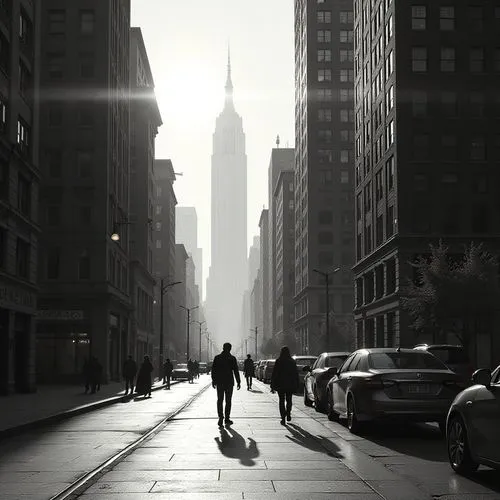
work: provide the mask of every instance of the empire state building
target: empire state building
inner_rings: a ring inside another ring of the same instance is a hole
[[[242,338],[239,332],[242,306],[243,294],[247,287],[247,161],[245,149],[245,136],[240,115],[236,112],[233,100],[233,89],[230,57],[228,53],[227,78],[225,88],[225,103],[224,108],[217,118],[215,131],[213,135],[213,151],[211,161],[211,262],[207,284],[206,314],[211,331],[220,346],[224,341],[235,342]]]

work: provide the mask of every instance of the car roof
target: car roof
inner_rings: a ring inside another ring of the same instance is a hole
[[[435,349],[463,349],[465,348],[461,345],[443,344],[417,344],[414,349],[418,348]]]
[[[295,355],[294,354],[293,359],[311,359],[315,359],[318,357],[315,355]]]
[[[412,353],[417,352],[415,351],[422,352],[427,352],[423,350],[418,350],[410,348],[362,348],[364,349],[359,349],[354,352],[364,352],[369,354],[382,353],[391,353],[395,352]]]
[[[329,356],[327,357],[336,356],[348,356],[352,353],[350,352],[344,351],[341,351],[337,352],[324,352],[322,353],[317,357],[322,356]]]

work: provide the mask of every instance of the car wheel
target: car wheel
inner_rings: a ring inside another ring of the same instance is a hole
[[[449,422],[447,432],[447,447],[450,464],[454,471],[462,475],[467,475],[476,471],[479,465],[471,458],[466,429],[462,419],[459,415],[454,415]]]
[[[353,396],[349,395],[347,399],[347,427],[351,433],[356,434],[360,431],[360,424],[357,418],[355,403]]]
[[[304,387],[304,405],[307,407],[312,407],[312,403],[309,399],[307,395],[307,390],[305,384]]]
[[[330,391],[328,391],[327,394],[327,415],[329,420],[332,421],[338,421],[338,414],[334,411],[333,404],[333,398]]]

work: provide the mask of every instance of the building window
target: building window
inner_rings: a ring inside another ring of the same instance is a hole
[[[95,21],[95,14],[93,10],[84,10],[80,12],[80,34],[87,35],[91,35],[94,33]]]
[[[24,98],[29,97],[29,92],[31,89],[31,73],[21,59],[19,61],[19,87],[20,93]]]
[[[381,200],[383,200],[382,199],[384,195],[383,182],[383,174],[382,170],[380,170],[376,173],[375,178],[375,198],[377,202]]]
[[[20,212],[25,215],[29,217],[31,209],[31,184],[22,174],[18,174],[17,205]]]
[[[470,151],[470,159],[477,161],[484,161],[486,158],[486,152],[485,141],[484,137],[476,137],[471,140]]]
[[[332,76],[331,70],[329,69],[319,69],[318,72],[318,82],[331,82]]]
[[[364,189],[364,212],[367,213],[371,210],[372,206],[371,186],[371,182],[368,182]]]
[[[394,105],[394,86],[391,85],[388,90],[386,96],[386,114],[389,114],[392,109],[393,109]]]
[[[353,43],[354,39],[352,30],[341,30],[339,36],[339,41],[342,43]]]
[[[341,109],[340,112],[340,121],[344,123],[354,122],[354,110]]]
[[[162,241],[160,240],[156,240],[156,249],[161,249],[162,247]]]
[[[19,21],[20,21],[19,26],[19,33],[20,43],[26,47],[31,48],[32,44],[32,36],[33,30],[31,22],[28,17],[25,11],[21,8],[20,16]]]
[[[318,234],[318,243],[322,245],[325,244],[332,244],[333,242],[333,233],[329,231],[320,231]]]
[[[443,114],[449,117],[456,117],[458,114],[458,96],[456,92],[443,92],[441,95],[441,100],[442,110]]]
[[[318,11],[317,14],[317,23],[331,23],[332,19],[331,18],[331,11]]]
[[[322,129],[318,130],[318,142],[321,144],[328,144],[332,143],[332,131],[330,130],[320,130]]]
[[[456,161],[458,156],[457,143],[457,137],[453,135],[444,135],[441,140],[441,145],[442,159],[445,161]]]
[[[50,104],[48,107],[48,127],[58,127],[62,125],[63,115],[62,108],[60,104],[56,103],[57,104]]]
[[[318,221],[320,225],[329,225],[333,223],[333,213],[330,211],[323,210],[319,212],[318,217]]]
[[[340,82],[354,82],[354,70],[350,69],[340,69]]]
[[[331,185],[333,181],[332,171],[330,170],[320,170],[319,173],[319,180],[321,185]]]
[[[440,68],[442,72],[455,72],[455,48],[449,47],[441,47],[441,53]]]
[[[59,279],[60,261],[60,247],[53,247],[48,249],[47,262],[47,279]]]
[[[440,6],[440,29],[444,31],[450,31],[455,29],[455,6]]]
[[[20,150],[23,154],[27,154],[29,152],[30,142],[30,129],[26,122],[20,118],[18,119],[17,134],[17,143]]]
[[[48,15],[48,30],[49,34],[54,35],[64,34],[65,30],[66,14],[64,10],[49,10]]]
[[[340,174],[340,180],[341,184],[348,184],[349,182],[349,172],[347,171],[341,171]]]
[[[488,205],[482,203],[474,206],[472,212],[472,233],[488,233],[491,228],[491,211]]]
[[[386,232],[387,238],[391,237],[394,233],[395,224],[394,217],[394,206],[389,206],[387,207],[386,220]]]
[[[84,107],[86,108],[81,108],[78,110],[77,119],[78,126],[83,127],[91,127],[94,125],[94,121],[95,115],[92,109],[89,109],[89,107]]]
[[[426,6],[422,5],[416,5],[412,7],[412,30],[426,30],[426,19],[427,15]]]
[[[331,102],[333,98],[333,92],[331,88],[329,89],[317,89],[317,95],[318,101],[320,101]]]
[[[48,149],[45,153],[48,169],[49,177],[54,178],[61,178],[62,168],[62,151],[59,149]]]
[[[340,153],[340,162],[344,164],[349,162],[349,151],[347,150],[341,150]]]
[[[330,49],[319,49],[317,52],[317,58],[318,62],[331,62],[332,60],[332,53]]]
[[[84,249],[79,257],[78,266],[78,276],[80,280],[90,279],[91,273],[91,269],[90,258],[88,249]]]
[[[386,149],[388,149],[394,142],[394,122],[392,119],[387,126],[386,129]]]
[[[412,47],[412,72],[427,72],[427,47]]]
[[[385,29],[385,35],[386,39],[385,41],[386,45],[388,44],[391,39],[393,35],[393,19],[392,15],[390,15],[386,24]]]
[[[332,113],[331,109],[319,109],[318,112],[318,120],[321,122],[331,122],[332,120]]]
[[[392,49],[389,53],[387,58],[385,62],[385,78],[387,81],[392,74],[394,69],[394,53]]]
[[[64,53],[51,53],[47,55],[47,70],[49,78],[54,79],[61,79],[64,75],[63,67],[64,65]]]
[[[387,190],[390,191],[394,188],[395,175],[395,171],[394,158],[392,155],[387,161],[385,167],[386,178],[386,182]]]
[[[354,15],[353,11],[341,11],[339,15],[340,19],[340,24],[352,24],[354,21]]]
[[[94,53],[90,52],[83,52],[79,54],[80,61],[80,76],[83,78],[93,78],[95,75],[95,62]]]
[[[28,279],[29,275],[30,246],[29,243],[20,238],[17,238],[16,251],[16,272],[17,276],[23,278]]]
[[[414,117],[423,117],[427,116],[427,93],[424,91],[414,91],[412,95],[412,113]]]
[[[354,100],[354,89],[339,89],[340,102],[353,102]]]
[[[469,67],[471,72],[476,73],[480,73],[484,72],[484,48],[474,48],[470,50],[469,59]]]
[[[341,49],[339,53],[340,53],[340,62],[353,62],[354,60],[354,51],[349,49]]]
[[[89,178],[92,176],[92,172],[93,154],[91,150],[81,150],[76,152],[76,159],[78,174],[80,178]]]
[[[329,30],[318,30],[317,33],[317,42],[320,43],[330,43],[331,41],[331,31]]]
[[[473,29],[480,32],[483,28],[483,8],[480,6],[470,6],[468,14],[468,21]]]
[[[482,118],[485,113],[485,103],[483,94],[476,92],[472,92],[469,94],[470,104],[470,113],[472,117],[478,118]]]
[[[425,134],[418,134],[413,136],[413,161],[425,161],[429,159],[429,155],[430,151],[429,150],[430,146],[429,145],[430,141],[429,139],[429,135]]]

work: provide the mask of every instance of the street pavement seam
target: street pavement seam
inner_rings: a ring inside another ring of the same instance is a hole
[[[211,383],[207,383],[202,389],[183,404],[164,418],[136,440],[124,448],[91,471],[87,473],[60,492],[49,499],[52,500],[73,500],[79,497],[85,491],[126,457],[134,451],[147,440],[154,436],[178,414],[188,407],[210,387]]]
[[[0,430],[0,443],[3,439],[22,434],[26,432],[53,424],[96,410],[121,402],[125,402],[137,397],[137,394],[124,395],[114,396],[104,399],[52,414],[48,416],[5,429]],[[157,385],[152,387],[152,391],[157,391],[165,388],[166,384]],[[179,384],[182,381],[172,381],[170,386]]]

